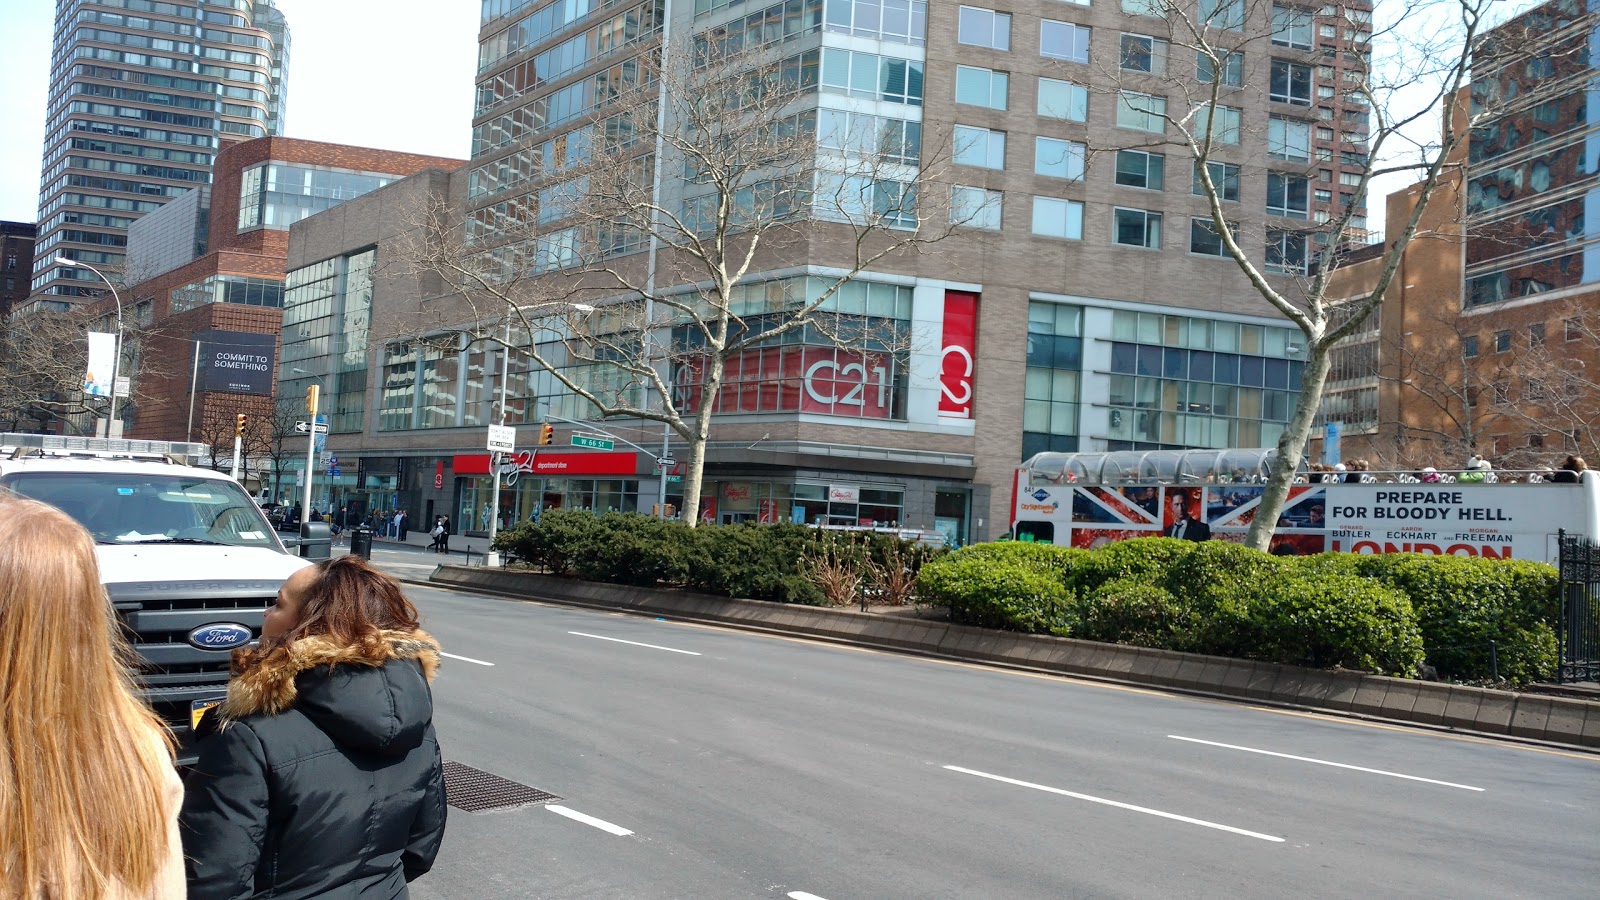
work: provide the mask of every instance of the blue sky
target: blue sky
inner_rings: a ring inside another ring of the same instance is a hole
[[[277,0],[290,24],[292,37],[286,135],[292,137],[465,159],[469,148],[480,4],[474,0]],[[0,220],[32,221],[36,218],[54,0],[0,0],[0,34],[6,35],[7,51],[0,54],[0,109]]]

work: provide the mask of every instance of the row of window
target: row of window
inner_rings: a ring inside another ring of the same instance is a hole
[[[1582,340],[1588,335],[1584,320],[1580,317],[1563,318],[1563,340],[1567,342]],[[1527,346],[1531,349],[1536,349],[1544,346],[1546,342],[1546,325],[1542,323],[1533,323],[1528,326],[1527,335]],[[1502,329],[1494,333],[1492,340],[1493,352],[1498,354],[1510,352],[1513,345],[1511,329]],[[1479,335],[1470,335],[1462,338],[1462,355],[1469,358],[1480,356],[1480,346]]]

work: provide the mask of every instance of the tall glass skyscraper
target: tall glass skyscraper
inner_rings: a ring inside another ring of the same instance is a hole
[[[28,306],[71,304],[80,296],[97,294],[98,279],[89,271],[54,265],[51,260],[60,255],[119,273],[124,264],[127,228],[133,221],[193,188],[210,183],[215,155],[226,144],[282,132],[290,37],[288,25],[271,0],[58,0],[40,188],[39,235]]]

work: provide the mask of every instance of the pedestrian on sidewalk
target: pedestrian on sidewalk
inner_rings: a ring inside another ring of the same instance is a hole
[[[428,549],[438,553],[440,547],[442,538],[444,534],[444,517],[441,515],[436,517],[434,525],[430,532],[431,542]]]
[[[451,521],[449,515],[443,515],[441,518],[442,532],[440,536],[440,552],[447,554],[449,553],[449,540],[451,533]]]
[[[406,543],[409,527],[409,518],[408,514],[405,510],[401,510],[398,517],[398,540],[402,543]]]
[[[418,614],[395,581],[358,556],[345,555],[302,569],[290,577],[267,612],[259,648],[235,650],[227,698],[200,723],[199,760],[189,776],[182,820],[190,899],[269,897],[296,900],[325,897],[394,898],[407,896],[407,883],[430,871],[443,838],[447,818],[441,758],[434,727],[430,686],[441,660],[436,642],[419,627]]]
[[[82,526],[54,507],[0,492],[0,518],[7,526],[5,552],[0,553],[0,643],[8,660],[0,669],[0,695],[9,698],[0,729],[0,896],[20,898],[107,898],[111,900],[183,900],[185,894],[178,814],[184,792],[173,764],[171,735],[137,695],[124,661],[132,656],[102,586],[93,539]]]

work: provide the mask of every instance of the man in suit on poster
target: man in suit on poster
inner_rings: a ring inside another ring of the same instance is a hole
[[[1209,540],[1211,536],[1210,526],[1201,520],[1194,518],[1187,498],[1180,494],[1173,497],[1175,520],[1166,530],[1166,536],[1198,542]]]

